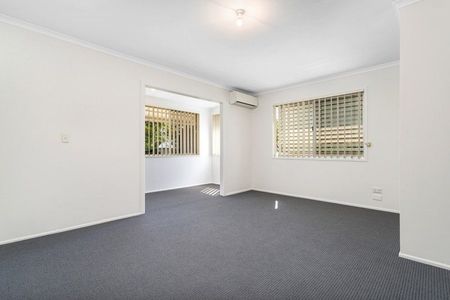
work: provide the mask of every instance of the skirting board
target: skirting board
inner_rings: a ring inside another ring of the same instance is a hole
[[[250,188],[248,189],[244,189],[231,192],[226,193],[225,196],[229,196],[242,193],[247,192],[252,190],[254,190]]]
[[[21,241],[40,237],[55,234],[64,232],[78,229],[91,226],[114,221],[122,219],[124,219],[141,215],[145,214],[145,212],[140,212],[138,213],[129,214],[125,215],[111,218],[103,219],[98,221],[90,222],[74,226],[49,231],[45,232],[21,237],[7,240],[3,241],[0,241],[0,245],[3,245],[17,242]]]
[[[190,185],[179,186],[175,187],[168,188],[155,190],[151,191],[147,191],[145,192],[146,194],[151,193],[167,191],[174,190],[178,189],[187,188],[198,186],[211,184],[215,184],[217,183],[212,183],[208,182],[206,183],[202,183]]]
[[[330,203],[361,208],[375,210],[399,214],[398,210],[383,208],[371,206],[357,204],[332,200],[330,200],[319,198],[292,194],[279,192],[256,188],[254,188],[251,190],[262,192],[275,194],[292,197],[305,199]]]
[[[425,264],[444,269],[449,270],[450,270],[450,265],[445,264],[430,260],[418,257],[411,255],[406,254],[401,252],[399,252],[399,257],[406,259],[411,260],[416,262]]]

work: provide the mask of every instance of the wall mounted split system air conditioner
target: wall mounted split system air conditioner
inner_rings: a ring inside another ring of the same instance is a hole
[[[258,98],[254,96],[237,91],[231,91],[229,95],[229,98],[230,104],[238,105],[244,107],[252,109],[256,108],[258,105]]]

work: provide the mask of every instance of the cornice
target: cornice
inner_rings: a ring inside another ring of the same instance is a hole
[[[405,7],[416,3],[423,0],[393,0],[393,5],[398,9],[404,8]]]

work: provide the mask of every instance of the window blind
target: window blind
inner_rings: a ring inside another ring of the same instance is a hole
[[[185,155],[199,155],[199,114],[195,113],[175,110],[149,106],[145,106],[145,154],[148,156],[162,156]]]
[[[212,154],[215,155],[220,155],[220,114],[213,114],[212,119]]]
[[[360,159],[364,158],[363,100],[364,91],[352,93],[284,104],[274,106],[275,157],[310,158],[347,158]]]

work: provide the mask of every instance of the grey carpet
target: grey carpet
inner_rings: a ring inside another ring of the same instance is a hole
[[[148,194],[146,215],[13,244],[0,247],[0,299],[450,299],[450,272],[399,258],[399,222],[398,215],[258,192],[249,192],[224,198],[201,193],[205,186]],[[274,200],[279,200],[279,210],[274,209]]]

